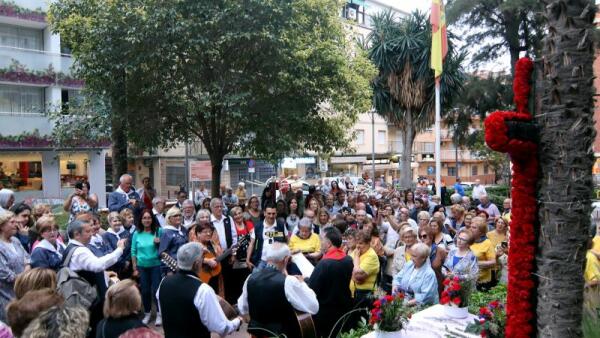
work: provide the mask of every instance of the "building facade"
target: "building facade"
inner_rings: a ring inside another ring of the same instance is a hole
[[[40,0],[18,0],[14,1],[0,1],[0,181],[4,187],[14,190],[18,200],[29,199],[62,199],[72,192],[75,181],[85,180],[90,182],[92,192],[98,194],[101,207],[105,205],[106,195],[105,161],[106,149],[100,147],[83,145],[78,148],[60,149],[53,146],[50,136],[53,126],[44,113],[47,108],[56,109],[71,100],[77,100],[83,83],[72,75],[73,60],[68,51],[61,43],[60,35],[52,34],[47,22],[46,13],[49,2]]]

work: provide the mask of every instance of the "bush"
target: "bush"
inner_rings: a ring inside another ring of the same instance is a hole
[[[482,292],[478,291],[472,292],[469,299],[468,308],[470,313],[474,314],[478,314],[481,307],[486,307],[491,301],[497,300],[505,304],[507,295],[507,286],[503,284],[499,284],[491,289],[487,292]]]

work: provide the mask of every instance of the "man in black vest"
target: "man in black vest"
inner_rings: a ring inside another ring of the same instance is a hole
[[[264,220],[257,225],[254,230],[256,239],[256,243],[251,253],[251,257],[252,263],[256,266],[256,270],[259,270],[265,267],[267,263],[266,259],[266,255],[270,246],[277,242],[285,243],[287,240],[287,232],[284,222],[276,222],[276,209],[275,205],[271,203],[266,203],[264,210]]]
[[[319,305],[316,295],[303,280],[301,276],[293,276],[287,275],[286,266],[291,257],[289,247],[284,243],[276,242],[268,247],[266,255],[266,266],[250,275],[244,284],[242,293],[237,304],[241,314],[250,316],[250,321],[248,327],[248,332],[258,337],[269,337],[284,334],[288,337],[300,337],[299,333],[294,326],[295,310],[315,315],[319,309]]]
[[[113,252],[101,257],[96,257],[87,246],[91,240],[92,234],[92,228],[90,223],[82,220],[75,220],[70,223],[67,228],[67,233],[70,239],[69,243],[63,254],[63,266],[67,267],[75,272],[98,290],[98,296],[90,308],[90,324],[91,330],[87,337],[95,337],[96,325],[104,318],[102,314],[105,294],[108,287],[106,269],[113,265],[118,261],[122,254],[126,243],[126,239],[122,239],[117,242],[117,247]],[[66,260],[72,251],[69,261]]]
[[[162,315],[165,338],[210,338],[212,331],[224,337],[238,329],[242,323],[241,316],[232,320],[227,319],[220,305],[214,290],[207,284],[202,282],[197,276],[202,267],[204,246],[196,242],[191,242],[180,247],[177,253],[177,260],[178,272],[166,277],[162,280],[156,295],[159,301],[159,307]]]
[[[331,227],[323,230],[325,235],[321,240],[321,249],[324,255],[322,260],[317,264],[309,280],[309,286],[313,289],[317,296],[320,306],[319,311],[314,317],[319,337],[336,337],[341,330],[343,325],[346,321],[342,318],[334,329],[334,326],[339,319],[352,309],[352,299],[349,287],[352,275],[353,267],[353,261],[351,257],[347,256],[341,248],[342,242],[342,234],[337,228]]]

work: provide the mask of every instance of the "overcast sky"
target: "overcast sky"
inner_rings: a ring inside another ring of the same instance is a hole
[[[431,6],[431,0],[395,0],[391,1],[395,6],[410,13],[411,12],[416,9],[429,13]],[[480,65],[478,68],[487,70],[492,71],[509,71],[510,67],[510,58],[507,52],[507,55],[500,57],[497,61],[484,64]],[[467,71],[473,71],[474,69],[470,67],[467,67]],[[596,2],[600,2],[600,0],[596,0]]]

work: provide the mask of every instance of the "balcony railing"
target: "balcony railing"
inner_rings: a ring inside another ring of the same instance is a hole
[[[15,60],[22,66],[31,71],[38,71],[43,72],[49,70],[50,64],[54,72],[66,75],[70,75],[73,64],[73,60],[70,55],[27,49],[5,46],[0,46],[0,68],[8,68],[13,65]]]

